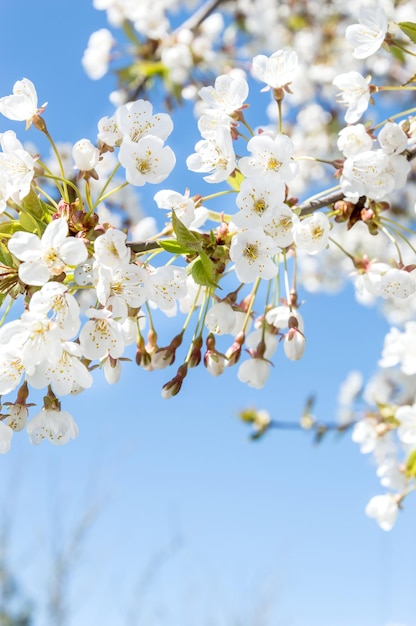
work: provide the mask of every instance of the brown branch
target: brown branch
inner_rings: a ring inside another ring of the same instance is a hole
[[[331,194],[324,196],[315,200],[306,201],[300,204],[295,207],[299,212],[300,209],[300,215],[304,216],[312,213],[315,211],[327,206],[330,206],[339,201],[343,200],[345,196],[342,191],[338,191]],[[415,146],[407,151],[407,158],[409,161],[413,160],[416,156],[416,146]]]
[[[293,208],[300,210],[300,215],[304,216],[312,213],[315,211],[325,207],[330,206],[339,201],[344,199],[344,195],[340,190],[317,199],[306,201]],[[133,252],[138,253],[148,252],[162,247],[156,242],[131,242],[127,244]],[[410,161],[416,158],[416,146],[415,146],[407,151],[407,159]]]
[[[197,29],[203,22],[219,5],[224,3],[224,0],[207,0],[199,9],[176,29],[175,28],[175,32],[185,29],[193,31]]]

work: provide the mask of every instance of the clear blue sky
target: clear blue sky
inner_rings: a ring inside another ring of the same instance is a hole
[[[11,516],[10,558],[29,595],[41,603],[48,591],[50,561],[55,549],[67,543],[81,514],[99,504],[100,510],[75,558],[69,589],[71,626],[125,626],[129,625],[210,626],[415,626],[414,565],[416,554],[414,535],[415,506],[410,499],[394,530],[387,535],[363,514],[366,501],[381,490],[370,462],[347,437],[340,440],[330,437],[321,447],[314,447],[306,434],[275,431],[259,443],[249,443],[244,426],[236,418],[236,411],[248,405],[267,408],[276,419],[296,419],[310,391],[318,395],[316,410],[321,419],[333,419],[339,383],[356,366],[369,375],[380,353],[386,325],[374,312],[357,306],[350,292],[334,298],[304,295],[309,347],[302,361],[294,364],[279,356],[267,388],[258,393],[237,382],[235,369],[214,380],[203,370],[189,374],[181,394],[168,402],[161,399],[160,388],[171,376],[167,371],[149,374],[127,363],[120,384],[109,388],[99,375],[93,390],[66,401],[63,406],[75,416],[81,430],[77,440],[59,449],[45,443],[35,449],[23,433],[14,437],[12,452],[0,459],[2,517]],[[93,83],[85,75],[79,62],[91,32],[106,25],[104,13],[93,10],[89,0],[1,0],[0,95],[8,95],[15,81],[28,76],[36,85],[40,101],[49,101],[45,118],[56,141],[75,141],[85,136],[95,140],[97,119],[113,112],[107,96],[114,86],[111,76]],[[179,113],[170,143],[182,160],[192,151],[197,134],[190,136],[190,110]],[[20,139],[36,141],[35,130],[24,134],[23,124],[17,127]],[[183,191],[183,177],[172,176],[168,186]],[[166,340],[172,336],[172,321],[166,320]],[[1,119],[0,132],[13,126]],[[35,626],[50,626],[41,619]]]

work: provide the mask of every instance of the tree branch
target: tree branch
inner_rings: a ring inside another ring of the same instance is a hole
[[[224,3],[224,0],[207,0],[199,9],[175,30],[177,32],[182,29],[187,29],[192,31],[197,29],[203,22],[220,4]]]
[[[340,190],[331,194],[324,196],[315,200],[306,201],[298,205],[295,209],[300,210],[300,215],[304,216],[312,213],[315,211],[327,206],[333,205],[336,202],[343,200],[345,196]],[[407,151],[407,157],[409,161],[413,160],[416,156],[416,146],[415,146]]]

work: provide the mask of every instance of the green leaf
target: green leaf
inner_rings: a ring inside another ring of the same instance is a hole
[[[172,254],[178,254],[176,255],[185,254],[190,251],[189,250],[185,248],[184,248],[179,244],[177,240],[173,239],[171,240],[159,240],[158,242],[160,246],[161,247],[166,251]]]
[[[18,220],[13,220],[11,221],[0,222],[0,237],[2,233],[7,234],[13,234],[19,230],[23,230]]]
[[[40,218],[44,218],[44,211],[42,203],[32,188],[28,195],[22,200],[20,204],[24,211],[29,213],[35,217]]]
[[[179,245],[186,250],[198,252],[202,250],[202,236],[198,233],[189,230],[180,220],[176,215],[175,211],[172,211],[172,226],[176,236]]]
[[[20,224],[24,231],[32,233],[41,236],[43,232],[47,225],[41,222],[29,213],[23,211],[20,213],[19,220]]]
[[[410,22],[399,22],[398,25],[402,32],[414,43],[416,43],[416,23]]]
[[[205,253],[201,252],[200,257],[193,262],[188,268],[193,278],[197,284],[208,287],[218,287],[218,286],[214,279],[214,266],[212,262],[209,258]]]
[[[416,450],[413,450],[409,455],[409,457],[407,458],[405,471],[408,478],[416,477]]]
[[[244,178],[243,174],[238,170],[235,170],[233,174],[233,175],[228,177],[227,182],[231,188],[237,192],[241,191],[240,190],[241,183],[243,182]]]
[[[0,264],[1,264],[8,267],[14,267],[14,265],[13,258],[8,249],[6,245],[2,242],[0,242]]]

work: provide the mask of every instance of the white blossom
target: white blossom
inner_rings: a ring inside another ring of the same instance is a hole
[[[238,232],[232,239],[230,249],[230,258],[235,264],[235,270],[237,277],[241,282],[248,283],[253,281],[259,276],[265,279],[270,279],[276,276],[278,269],[272,258],[276,251],[276,246],[272,238],[265,234],[259,226],[258,228]]]
[[[303,356],[306,345],[306,341],[304,335],[296,328],[291,328],[285,336],[283,344],[286,357],[292,360],[299,360]]]
[[[340,90],[338,94],[340,103],[347,107],[345,115],[345,121],[350,124],[357,122],[366,110],[370,100],[370,88],[369,90],[370,77],[366,78],[354,70],[349,72],[337,75],[332,83]]]
[[[293,218],[293,238],[296,246],[310,254],[315,254],[325,248],[328,244],[330,225],[328,218],[324,212],[315,212],[314,214],[301,220],[294,213]]]
[[[43,285],[53,276],[58,276],[69,267],[74,267],[86,260],[88,254],[86,246],[81,240],[74,237],[68,237],[68,225],[65,219],[59,218],[48,224],[41,238],[31,233],[20,231],[16,232],[9,241],[8,245],[10,252],[22,262],[18,269],[20,281],[28,285]]]
[[[89,38],[86,50],[84,52],[81,62],[87,75],[93,80],[97,80],[103,77],[107,72],[110,59],[110,52],[115,42],[111,33],[108,29],[102,28],[92,33]]]
[[[119,230],[110,228],[95,240],[94,245],[94,254],[97,265],[112,269],[116,269],[124,266],[129,263],[131,256],[131,251],[126,245],[127,235]]]
[[[3,152],[0,152],[0,165],[2,190],[1,192],[3,204],[6,199],[13,199],[19,202],[25,198],[29,193],[34,175],[35,161],[33,157],[25,150],[13,131],[7,131],[4,133],[0,134],[0,142]]]
[[[120,324],[112,318],[112,312],[107,309],[95,309],[91,308],[86,311],[86,316],[91,319],[82,327],[79,338],[82,353],[88,360],[99,360],[108,356],[108,355],[115,359],[121,357],[124,351],[125,343],[122,329]]]
[[[255,56],[252,61],[252,73],[254,77],[263,82],[270,88],[277,89],[285,86],[292,82],[298,63],[298,58],[296,52],[290,51],[278,50],[269,57],[262,55]]]
[[[337,144],[338,147],[346,158],[353,157],[362,152],[368,151],[372,149],[373,140],[368,133],[366,127],[362,124],[357,124],[355,125],[351,125],[344,128],[339,132]]]
[[[378,141],[382,149],[389,154],[399,154],[406,150],[408,141],[407,135],[402,129],[399,124],[392,122],[387,122],[380,131],[378,135]]]
[[[43,410],[30,420],[27,426],[27,431],[31,443],[36,445],[40,444],[43,440],[48,439],[55,445],[61,445],[65,444],[71,439],[75,439],[78,434],[78,427],[70,414],[65,411],[50,409]]]
[[[398,407],[394,417],[400,422],[397,432],[399,438],[404,444],[408,444],[415,448],[416,442],[416,405],[411,406],[407,405]]]
[[[242,157],[239,161],[239,168],[244,176],[250,177],[257,176],[269,176],[269,181],[278,179],[284,182],[290,182],[296,175],[298,171],[298,164],[292,160],[294,149],[292,140],[286,135],[280,133],[273,137],[266,133],[263,133],[254,137],[248,142],[247,147],[248,151],[252,153],[252,157]]]
[[[187,157],[186,163],[189,170],[196,172],[211,172],[203,179],[210,183],[217,183],[226,180],[234,170],[236,166],[236,162],[234,150],[230,133],[226,128],[218,127],[215,134],[212,138],[200,140],[195,146],[196,152]]]
[[[173,129],[173,124],[172,119],[167,113],[161,113],[153,114],[153,109],[152,104],[148,101],[139,99],[134,102],[130,102],[118,108],[115,114],[115,120],[118,130],[123,137],[124,142],[127,138],[136,143],[145,137],[152,136],[157,137],[164,142],[171,133]]]
[[[266,383],[269,377],[271,368],[271,363],[263,358],[250,358],[239,365],[237,376],[240,381],[245,383],[250,387],[258,389],[262,388]]]
[[[393,494],[387,493],[382,495],[378,495],[371,498],[366,507],[365,512],[367,516],[374,518],[379,525],[383,530],[388,531],[392,529],[395,523],[398,511],[398,506],[396,497]]]
[[[4,422],[0,420],[0,454],[4,454],[8,452],[11,447],[11,442],[13,434],[12,428]]]
[[[242,107],[248,95],[249,90],[247,81],[242,76],[221,75],[216,78],[214,87],[210,86],[202,87],[198,93],[204,104],[204,110],[214,110],[221,111],[231,116],[236,111]]]
[[[147,182],[154,184],[162,182],[171,172],[175,165],[176,159],[175,154],[169,146],[165,146],[162,139],[156,136],[151,135],[147,135],[137,141],[133,141],[124,136],[120,149],[118,157],[120,162],[126,170],[126,181],[137,186],[142,186]]]
[[[359,14],[359,24],[354,24],[347,27],[346,32],[346,37],[349,43],[354,46],[353,56],[357,59],[363,59],[367,58],[376,52],[381,46],[385,38],[388,26],[388,20],[384,9],[380,6],[373,8],[362,8]]]
[[[21,121],[26,121],[26,127],[30,126],[33,117],[37,115],[45,109],[46,103],[41,106],[43,107],[38,108],[38,99],[36,90],[34,84],[28,78],[24,78],[13,85],[13,94],[0,98],[0,113],[10,120]]]
[[[235,312],[231,306],[231,305],[225,302],[217,302],[209,309],[205,318],[205,324],[212,333],[219,335],[232,333],[235,326],[236,320]]]
[[[87,172],[94,169],[98,164],[100,157],[100,151],[92,144],[90,140],[83,138],[74,144],[72,151],[72,154],[75,164],[74,168]]]

